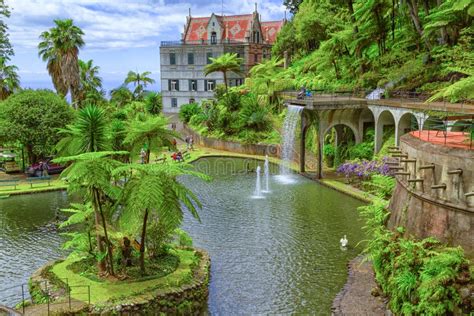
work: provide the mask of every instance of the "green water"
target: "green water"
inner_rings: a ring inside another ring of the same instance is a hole
[[[255,170],[258,163],[263,168],[263,162],[226,158],[210,158],[197,161],[196,167],[212,175],[215,180],[207,184],[197,179],[181,178],[203,201],[203,208],[200,212],[201,224],[187,215],[183,226],[193,238],[195,245],[209,251],[212,262],[208,311],[214,315],[295,314],[329,315],[333,298],[346,282],[346,263],[361,250],[354,247],[363,237],[356,209],[360,202],[299,176],[294,176],[294,183],[287,186],[276,181],[277,166],[271,166],[270,193],[263,199],[253,199],[256,175],[244,169]],[[12,304],[18,301],[19,289],[1,292],[5,288],[26,282],[31,273],[48,261],[64,255],[58,249],[61,243],[60,235],[47,224],[54,219],[56,209],[67,206],[67,197],[64,191],[8,198],[0,201],[0,303]],[[347,250],[340,249],[339,240],[346,233],[350,246]],[[262,174],[262,185],[266,181]]]
[[[213,176],[215,181],[208,183],[193,179],[185,179],[185,183],[197,193],[204,205],[201,214],[201,224],[187,216],[184,227],[194,239],[195,246],[208,250],[212,259],[209,305],[209,313],[218,315],[283,314],[307,314],[330,315],[332,300],[344,285],[347,276],[346,263],[361,251],[353,247],[364,237],[356,208],[362,204],[358,201],[299,176],[294,176],[295,183],[289,185],[279,184],[275,175],[279,168],[271,167],[272,174],[270,184],[271,193],[264,199],[252,199],[255,187],[255,173],[245,174],[245,166],[255,170],[256,161],[224,158],[212,158],[197,162],[197,167]],[[339,241],[345,233],[351,246],[346,250],[341,249]]]
[[[62,242],[62,238],[50,223],[54,221],[57,210],[66,207],[68,203],[66,192],[51,192],[38,194],[15,196],[5,199],[0,199],[0,304],[12,305],[21,301],[21,284],[26,283],[33,272],[49,261],[59,258],[65,254],[59,249]]]

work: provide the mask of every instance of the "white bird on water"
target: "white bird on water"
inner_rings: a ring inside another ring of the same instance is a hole
[[[341,246],[345,248],[348,244],[348,241],[345,234],[344,237],[340,239],[340,242]]]

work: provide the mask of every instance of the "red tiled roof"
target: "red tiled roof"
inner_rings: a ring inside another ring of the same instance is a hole
[[[246,41],[246,36],[250,36],[250,31],[252,27],[253,18],[254,18],[253,14],[248,14],[244,15],[220,16],[216,15],[220,25],[223,28],[222,39],[227,39],[235,41]],[[209,36],[207,33],[207,27],[211,17],[191,17],[187,26],[184,37],[185,41],[190,41],[209,40]],[[275,21],[271,22],[262,22],[261,24],[264,37],[267,42],[272,43],[275,41],[277,34],[283,25],[283,21]]]
[[[267,22],[262,22],[261,25],[262,31],[264,35],[264,38],[268,43],[273,44],[276,40],[277,35],[279,31],[280,31],[284,24],[284,21],[271,21]]]

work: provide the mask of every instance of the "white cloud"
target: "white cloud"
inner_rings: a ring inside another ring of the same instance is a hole
[[[157,47],[159,40],[179,40],[189,7],[191,7],[193,16],[206,16],[213,12],[220,13],[221,9],[220,1],[194,1],[136,0],[103,0],[99,1],[87,0],[6,0],[7,4],[12,8],[12,16],[7,22],[10,29],[10,39],[16,51],[36,49],[40,33],[53,26],[53,19],[73,18],[76,24],[83,29],[87,50],[103,50],[148,47]],[[259,10],[264,20],[282,18],[284,9],[279,0],[260,0],[259,5]],[[241,1],[226,1],[224,5],[224,14],[240,14],[253,12],[255,0],[243,0]]]

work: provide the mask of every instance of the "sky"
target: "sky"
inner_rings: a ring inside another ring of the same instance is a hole
[[[52,88],[51,80],[46,70],[46,65],[38,56],[39,35],[53,26],[53,19],[73,18],[75,24],[84,31],[85,46],[80,52],[79,58],[83,60],[93,59],[95,65],[99,66],[105,89],[109,90],[120,85],[129,71],[150,71],[157,83],[150,88],[159,91],[159,41],[180,40],[189,7],[193,16],[208,16],[213,12],[219,15],[222,11],[221,0],[88,0],[4,0],[12,12],[11,16],[6,22],[9,28],[10,40],[16,53],[11,62],[18,67],[22,88]],[[258,2],[258,10],[264,20],[282,20],[286,11],[281,0],[223,0],[223,14],[247,14],[254,11],[255,2]]]

